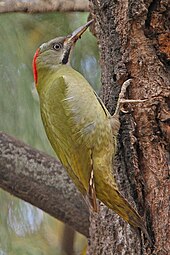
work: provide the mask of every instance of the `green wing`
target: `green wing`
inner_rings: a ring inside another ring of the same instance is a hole
[[[84,191],[88,192],[89,186],[89,182],[93,168],[93,153],[97,151],[101,152],[101,147],[108,147],[111,129],[110,125],[109,114],[106,108],[98,100],[95,93],[83,76],[82,76],[71,68],[64,67],[57,72],[45,88],[40,97],[42,118],[43,120],[47,135],[57,155],[73,180],[79,189],[84,193]]]

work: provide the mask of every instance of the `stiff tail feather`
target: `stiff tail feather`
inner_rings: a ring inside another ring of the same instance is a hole
[[[150,242],[151,243],[152,243],[151,239],[148,233],[143,220],[142,218],[129,203],[121,194],[118,190],[115,189],[113,190],[114,189],[110,190],[109,197],[105,198],[103,196],[101,197],[98,196],[98,197],[102,202],[116,213],[127,222],[132,226],[135,228],[140,228]]]

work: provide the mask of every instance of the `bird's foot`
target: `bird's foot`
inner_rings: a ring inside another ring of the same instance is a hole
[[[146,99],[141,100],[143,99],[139,100],[141,99],[137,100],[129,99],[123,99],[121,100],[120,101],[120,111],[124,113],[128,113],[128,111],[124,109],[123,104],[128,103],[142,103],[148,100]]]
[[[148,100],[146,99],[142,100],[138,99],[137,100],[129,99],[125,99],[125,95],[126,91],[132,80],[133,79],[129,79],[125,81],[122,86],[119,96],[117,103],[117,104],[115,112],[113,116],[119,116],[120,111],[125,112],[123,113],[127,113],[128,112],[124,110],[123,105],[123,104],[128,103],[142,103]]]

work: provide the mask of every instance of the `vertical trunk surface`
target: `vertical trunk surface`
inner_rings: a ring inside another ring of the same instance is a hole
[[[118,138],[119,142],[117,157],[115,161],[114,169],[120,189],[145,220],[150,235],[154,243],[153,249],[143,235],[132,228],[111,211],[101,204],[99,215],[91,216],[91,225],[90,230],[91,238],[89,243],[88,254],[91,255],[114,254],[118,255],[125,254],[153,254],[166,255],[170,254],[170,229],[169,225],[170,213],[169,203],[170,187],[168,171],[168,166],[170,142],[170,58],[170,21],[169,17],[170,7],[167,1],[150,0],[146,1],[138,0],[126,0],[114,1],[90,0],[90,6],[92,15],[96,22],[95,32],[98,39],[101,56],[102,82],[103,85],[101,94],[108,109],[113,113],[115,108],[116,101],[123,81],[131,77],[133,80],[132,84],[128,91],[128,97],[132,99],[148,99],[146,102],[129,106],[127,114],[121,114],[121,127]]]

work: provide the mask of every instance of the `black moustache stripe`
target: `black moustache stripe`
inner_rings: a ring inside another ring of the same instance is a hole
[[[68,48],[64,53],[63,59],[62,60],[62,64],[67,64],[68,62],[69,57],[71,48]]]

